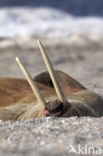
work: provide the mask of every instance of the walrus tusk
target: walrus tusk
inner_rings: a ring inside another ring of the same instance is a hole
[[[51,62],[48,56],[44,50],[43,46],[40,40],[38,40],[38,44],[42,55],[45,63],[46,65],[51,78],[54,86],[59,99],[61,102],[66,102],[67,100],[63,91],[60,85],[59,81],[57,77],[56,72],[55,72]]]
[[[38,101],[41,105],[44,110],[46,106],[46,102],[44,98],[40,92],[38,87],[35,82],[35,81],[32,80],[32,78],[27,70],[20,61],[18,57],[16,57],[16,60],[21,70],[29,83],[33,91],[33,92],[35,95]]]

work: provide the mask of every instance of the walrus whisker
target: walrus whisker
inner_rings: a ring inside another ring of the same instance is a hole
[[[44,110],[46,106],[46,102],[44,98],[40,92],[38,87],[35,82],[35,81],[32,80],[32,78],[27,70],[20,61],[18,57],[16,57],[16,60],[21,70],[29,83],[33,91],[33,92],[35,95],[37,99],[41,105]]]
[[[55,89],[59,99],[61,102],[66,102],[67,100],[63,91],[60,85],[59,81],[57,77],[57,75],[54,70],[53,66],[48,56],[44,50],[43,46],[40,40],[38,40],[38,44],[42,55],[47,68],[53,83]]]

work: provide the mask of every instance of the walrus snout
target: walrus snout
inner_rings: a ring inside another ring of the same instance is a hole
[[[58,117],[65,113],[67,109],[71,108],[70,107],[70,103],[69,105],[68,102],[66,102],[64,103],[57,99],[55,100],[53,100],[48,102],[46,107],[47,111],[46,117],[47,116],[53,116]]]

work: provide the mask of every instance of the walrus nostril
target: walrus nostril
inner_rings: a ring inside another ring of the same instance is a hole
[[[62,102],[58,101],[60,100],[57,100],[53,101],[49,101],[47,104],[47,110],[51,112],[52,113],[54,113],[62,111],[64,107]]]
[[[62,104],[58,106],[58,107],[51,111],[53,113],[55,113],[63,110],[63,105]]]

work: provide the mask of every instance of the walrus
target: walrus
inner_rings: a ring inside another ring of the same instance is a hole
[[[48,71],[42,73],[32,78],[27,70],[20,61],[18,57],[16,59],[17,62],[25,76],[27,80],[18,78],[0,78],[0,120],[4,120],[5,121],[10,120],[14,121],[21,120],[26,120],[32,118],[38,118],[52,116],[57,117],[61,117],[66,118],[74,116],[81,117],[85,116],[96,117],[101,117],[103,114],[103,98],[97,94],[89,90],[77,81],[70,76],[61,71],[57,70],[54,70],[53,66],[47,54],[44,50],[43,46],[40,40],[38,40],[38,44],[45,63],[47,67]]]

